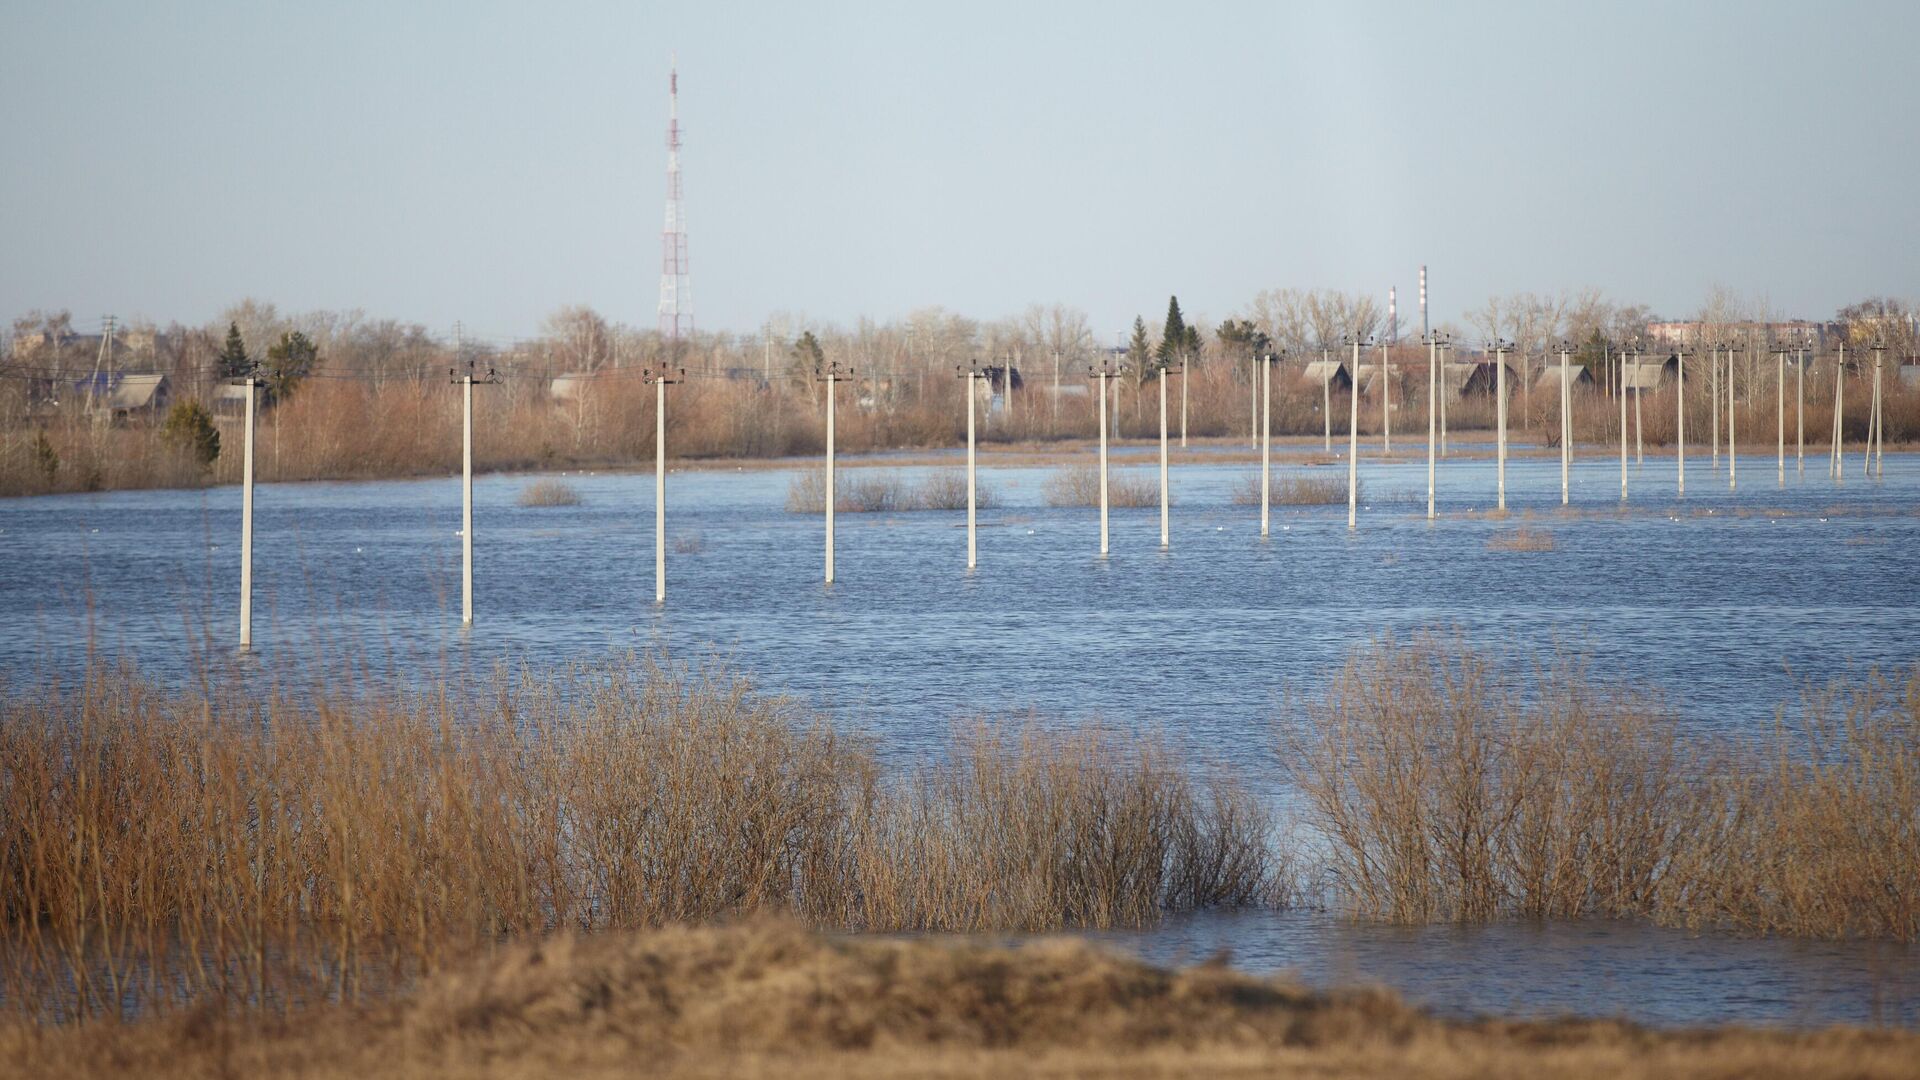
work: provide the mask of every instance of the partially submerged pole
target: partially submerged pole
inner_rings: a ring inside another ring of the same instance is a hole
[[[666,489],[665,481],[666,469],[666,385],[681,380],[668,378],[664,369],[657,373],[647,373],[656,386],[656,512],[655,533],[656,581],[655,604],[663,604],[666,596],[666,516],[665,511]],[[684,378],[685,372],[682,368],[680,377]]]
[[[1712,348],[1710,366],[1711,469],[1717,473],[1719,460],[1719,344],[1715,343]],[[1731,354],[1729,350],[1729,366],[1731,363]],[[1729,396],[1732,388],[1729,384]]]
[[[1884,475],[1884,399],[1882,385],[1882,365],[1885,348],[1884,343],[1876,342],[1873,347],[1874,354],[1872,428],[1870,447],[1874,461],[1874,477],[1881,480]]]
[[[1498,508],[1503,512],[1506,508],[1506,489],[1507,429],[1508,407],[1504,362],[1505,344],[1496,339],[1495,345],[1496,369],[1497,458]]]
[[[825,460],[825,525],[824,578],[825,584],[831,585],[835,578],[835,510],[836,494],[835,451],[836,383],[839,373],[839,363],[835,361],[827,365],[818,375],[826,383],[827,410]],[[1009,403],[1011,400],[1011,383],[1012,369],[1010,363],[1007,368]]]
[[[972,570],[976,567],[977,557],[976,524],[977,493],[976,478],[976,456],[975,383],[979,376],[977,365],[966,370],[963,376],[966,380],[967,444],[967,569]],[[1104,405],[1104,387],[1100,393]],[[1102,440],[1104,452],[1104,430]],[[1104,406],[1101,415],[1104,419]]]
[[[1389,364],[1389,349],[1384,343],[1379,346],[1380,352],[1381,398],[1380,406],[1383,444],[1383,454],[1391,456],[1390,421],[1390,405],[1392,393],[1392,382]]]
[[[1569,346],[1563,341],[1560,348],[1561,478],[1562,506],[1568,505],[1570,498],[1571,437],[1570,410]]]
[[[1442,341],[1438,373],[1441,384],[1441,388],[1438,394],[1440,451],[1441,456],[1446,456],[1448,451],[1447,414],[1449,393],[1446,386],[1447,382],[1446,372],[1448,367],[1451,342]]]
[[[1099,555],[1106,557],[1109,552],[1108,512],[1109,508],[1108,477],[1108,430],[1107,387],[1116,374],[1103,363],[1102,368],[1091,374],[1100,380],[1098,391],[1099,402],[1098,411],[1099,435],[1098,468],[1098,499],[1100,523]]]
[[[1796,352],[1796,452],[1797,474],[1804,476],[1805,408],[1805,349],[1803,344]]]
[[[1350,388],[1349,456],[1348,522],[1350,532],[1357,528],[1357,463],[1358,441],[1357,425],[1358,403],[1358,386],[1355,382]],[[1353,370],[1357,372],[1359,367],[1360,341],[1353,342]]]
[[[251,646],[252,557],[253,545],[254,461],[257,399],[257,378],[250,373],[246,380],[246,395],[243,464],[239,652],[248,652]]]
[[[1677,480],[1676,494],[1683,497],[1685,489],[1685,408],[1684,385],[1685,381],[1684,358],[1684,348],[1676,349],[1676,458]]]
[[[1262,399],[1261,448],[1261,503],[1260,534],[1263,538],[1269,536],[1271,483],[1271,372],[1276,356],[1270,353],[1261,358],[1260,390]]]
[[[1615,386],[1616,394],[1619,398],[1620,412],[1619,454],[1620,460],[1620,495],[1622,503],[1628,500],[1628,460],[1626,439],[1627,429],[1626,390],[1626,353],[1621,355],[1620,377]]]
[[[1727,355],[1727,420],[1726,443],[1729,472],[1729,490],[1737,490],[1737,461],[1735,412],[1736,400],[1733,383],[1734,361],[1735,354],[1730,346]]]
[[[1323,348],[1323,359],[1321,367],[1323,378],[1323,432],[1324,443],[1323,452],[1331,454],[1330,386],[1331,380],[1328,366],[1330,362],[1327,350]]]
[[[1844,481],[1843,425],[1844,404],[1845,340],[1840,343],[1836,374],[1833,412],[1832,439],[1830,451],[1830,475],[1838,481]]]
[[[1776,394],[1777,430],[1777,476],[1778,486],[1784,487],[1785,469],[1784,440],[1784,399],[1785,351],[1783,347],[1777,351],[1777,390]]]
[[[1437,337],[1429,335],[1426,342],[1429,347],[1429,431],[1427,461],[1428,466],[1427,517],[1432,521],[1436,516],[1436,483],[1437,477],[1436,448],[1438,391],[1437,393],[1438,353]]]
[[[1160,452],[1159,460],[1160,516],[1161,549],[1166,550],[1170,545],[1168,437],[1166,382],[1169,365],[1164,363],[1160,365],[1158,378],[1159,392]]]

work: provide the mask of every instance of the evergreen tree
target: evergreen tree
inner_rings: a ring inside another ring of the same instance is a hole
[[[1185,322],[1176,296],[1171,296],[1159,347],[1156,356],[1164,367],[1176,363],[1192,342],[1197,340],[1197,334],[1193,333]]]
[[[790,354],[789,376],[796,382],[804,384],[811,382],[825,366],[824,350],[811,331],[805,331],[793,344]]]
[[[179,450],[188,454],[203,467],[210,466],[220,453],[220,436],[210,416],[197,400],[187,400],[174,406],[162,429],[163,439]]]
[[[237,379],[244,378],[252,371],[252,362],[247,353],[236,323],[231,322],[224,347],[216,358],[218,377],[224,379]]]
[[[265,368],[267,396],[270,401],[278,401],[290,395],[299,382],[312,372],[318,363],[317,346],[300,331],[284,332],[279,342],[269,348]]]
[[[1152,350],[1143,318],[1137,316],[1133,327],[1133,331],[1126,355],[1126,363],[1135,376],[1137,381],[1144,381],[1149,367],[1152,361]]]

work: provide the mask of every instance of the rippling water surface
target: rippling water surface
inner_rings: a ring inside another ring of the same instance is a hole
[[[1762,729],[1808,680],[1920,658],[1920,459],[1889,456],[1884,481],[1864,480],[1855,454],[1844,486],[1831,482],[1822,456],[1778,484],[1772,455],[1741,457],[1739,490],[1690,454],[1687,497],[1677,500],[1670,456],[1630,469],[1630,501],[1621,508],[1617,457],[1575,463],[1572,512],[1560,510],[1558,459],[1511,463],[1508,520],[1488,520],[1495,484],[1490,460],[1443,463],[1438,522],[1426,521],[1424,455],[1363,463],[1360,529],[1347,532],[1344,506],[1276,508],[1271,538],[1257,536],[1257,512],[1230,497],[1257,466],[1221,463],[1175,467],[1172,550],[1159,551],[1156,509],[1114,511],[1111,558],[1098,559],[1094,511],[1045,505],[1046,468],[982,470],[1000,505],[981,514],[979,569],[966,572],[964,513],[840,514],[836,584],[822,585],[822,520],[784,510],[792,470],[674,473],[669,479],[669,603],[654,607],[652,475],[569,475],[584,501],[576,508],[518,506],[527,476],[476,480],[477,627],[460,631],[457,480],[271,485],[257,489],[255,668],[264,673],[351,651],[396,674],[429,674],[665,648],[684,659],[721,655],[771,688],[796,693],[875,733],[887,755],[906,758],[941,743],[956,718],[1013,710],[1155,728],[1202,757],[1272,777],[1272,727],[1290,692],[1315,693],[1350,648],[1374,636],[1438,627],[1519,662],[1568,646],[1599,675],[1658,692],[1688,725],[1729,736]],[[1734,940],[1611,924],[1405,929],[1358,925],[1316,914],[1202,915],[1126,941],[1158,957],[1227,947],[1248,967],[1293,967],[1316,979],[1374,978],[1446,1007],[1629,1014],[1656,1021],[1878,1019],[1916,1023],[1920,958],[1908,949]],[[83,669],[87,652],[136,658],[149,674],[182,677],[208,656],[224,661],[236,633],[239,491],[231,487],[0,501],[0,675],[18,684]],[[1521,527],[1551,537],[1551,550],[1512,552],[1488,543]],[[1150,480],[1150,456],[1124,459]],[[1344,478],[1344,464],[1308,470]]]

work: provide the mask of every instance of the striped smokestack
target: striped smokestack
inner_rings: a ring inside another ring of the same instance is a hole
[[[1419,297],[1423,338],[1430,336],[1428,316],[1427,269],[1425,265],[1421,265],[1419,273]]]

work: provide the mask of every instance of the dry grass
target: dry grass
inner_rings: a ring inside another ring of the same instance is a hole
[[[1232,782],[1194,779],[1154,741],[1084,733],[967,731],[947,758],[911,778],[883,776],[870,747],[784,700],[756,695],[745,681],[634,662],[402,696],[366,688],[253,698],[222,689],[166,695],[126,672],[0,704],[0,973],[6,1009],[54,1019],[160,1011],[208,1000],[273,1010],[324,999],[348,1001],[433,971],[504,936],[707,921],[752,912],[782,912],[821,926],[856,930],[1049,928],[1141,924],[1167,910],[1262,901],[1275,893],[1266,819]]]
[[[1313,992],[1279,979],[1257,979],[1218,965],[1163,970],[1074,941],[1041,942],[1013,948],[971,942],[831,940],[779,921],[724,928],[670,928],[517,944],[426,980],[415,992],[370,1010],[322,1006],[284,1022],[206,1012],[132,1025],[53,1031],[0,1028],[0,1054],[27,1077],[120,1077],[282,1076],[332,1080],[372,1077],[734,1077],[1133,1077],[1298,1075],[1320,1077],[1729,1077],[1886,1078],[1915,1076],[1920,1036],[1890,1031],[1649,1030],[1611,1021],[1443,1021],[1412,1009],[1384,990]]]
[[[562,481],[550,479],[539,479],[521,489],[518,498],[519,505],[526,507],[568,507],[580,505],[583,500],[576,488]]]
[[[929,510],[964,510],[966,506],[966,478],[964,469],[931,470],[918,484],[911,484],[897,472],[866,469],[836,470],[835,509],[837,513],[884,513]],[[826,480],[824,468],[798,472],[790,482],[786,502],[788,513],[824,514]],[[994,489],[976,476],[976,506],[983,509],[998,505]]]
[[[1271,505],[1318,505],[1345,504],[1349,498],[1346,476],[1320,475],[1286,471],[1274,475],[1269,494]],[[1242,478],[1232,491],[1232,501],[1237,505],[1258,505],[1260,500],[1260,482],[1257,474]],[[1365,485],[1357,485],[1358,498],[1365,499]]]
[[[1067,465],[1056,469],[1045,482],[1045,497],[1048,505],[1056,507],[1095,507],[1099,501],[1099,474],[1095,465]],[[1110,508],[1158,507],[1159,493],[1156,480],[1135,470],[1110,468],[1108,479],[1108,496]]]
[[[1486,550],[1498,552],[1549,552],[1555,549],[1555,541],[1552,532],[1522,527],[1518,529],[1494,533],[1486,542]]]
[[[1331,841],[1333,890],[1360,914],[1408,922],[1595,915],[1650,918],[1665,923],[1813,936],[1872,936],[1920,941],[1920,772],[1920,669],[1897,694],[1882,678],[1810,696],[1798,727],[1783,725],[1758,743],[1705,746],[1681,739],[1676,724],[1648,700],[1592,686],[1575,663],[1558,659],[1522,689],[1455,642],[1423,637],[1404,648],[1390,640],[1355,654],[1325,696],[1308,707],[1305,727],[1286,734],[1284,758],[1312,807],[1311,820]]]

